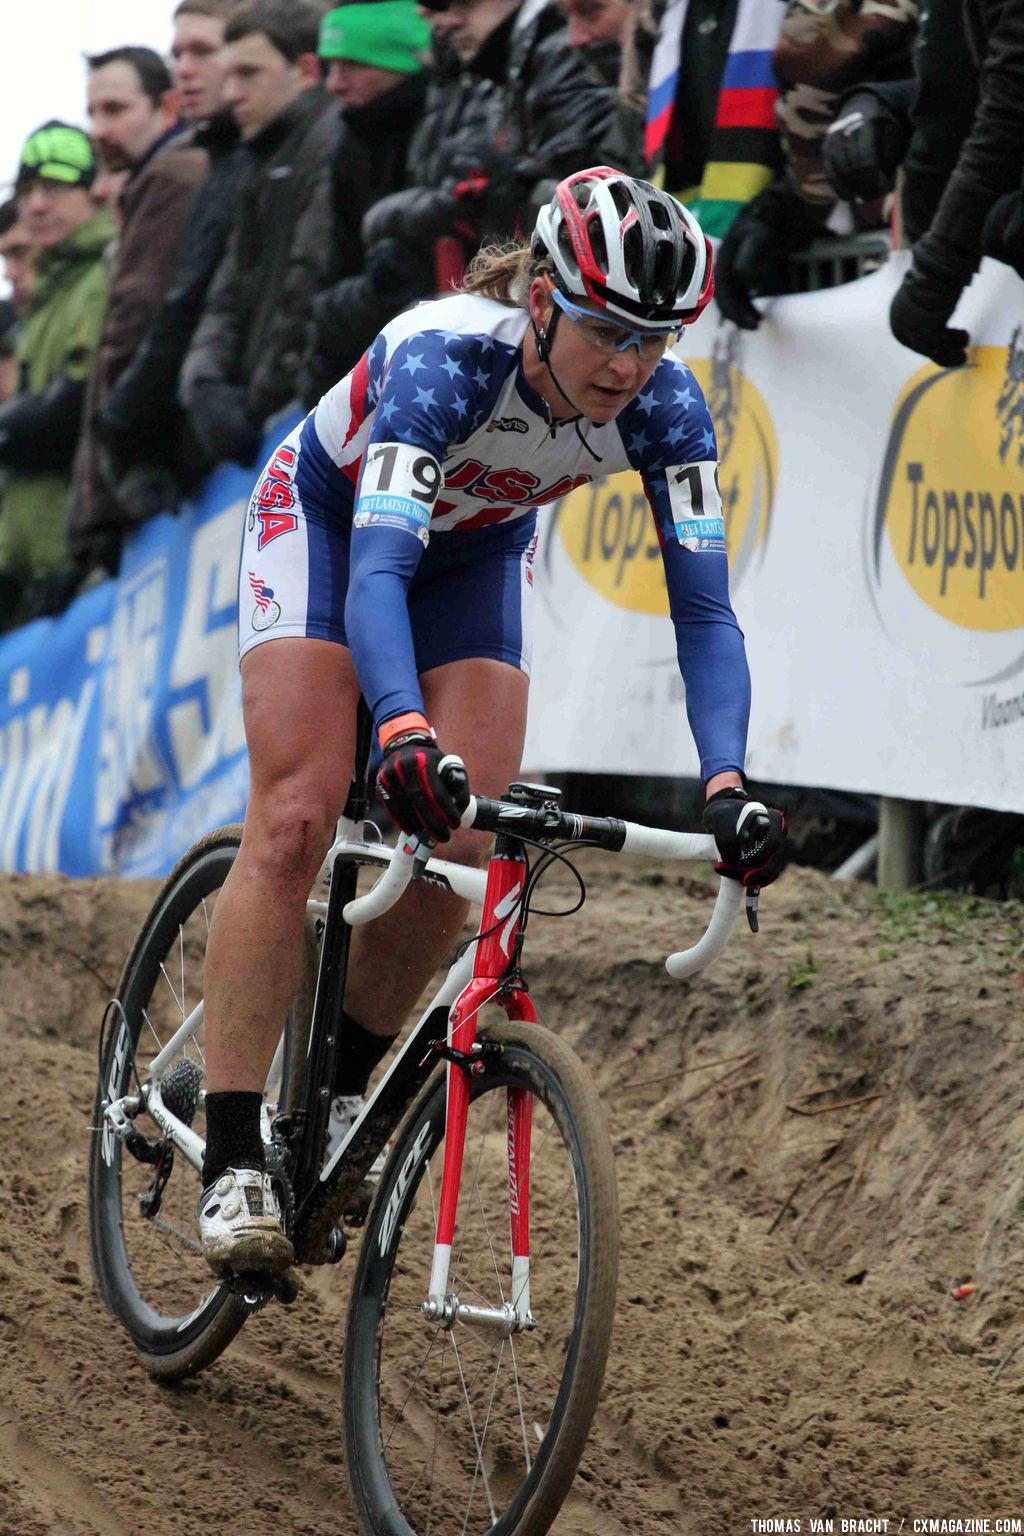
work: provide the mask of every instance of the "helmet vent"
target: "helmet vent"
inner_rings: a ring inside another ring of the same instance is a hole
[[[595,215],[588,220],[587,227],[587,233],[589,241],[597,266],[602,272],[607,274],[609,270],[608,250],[603,227],[599,215]]]
[[[619,180],[608,182],[607,187],[620,218],[624,218],[634,206],[634,201],[630,194],[629,189]]]

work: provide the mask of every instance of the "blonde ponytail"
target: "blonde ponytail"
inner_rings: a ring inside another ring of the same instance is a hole
[[[510,307],[526,309],[530,284],[535,277],[552,270],[547,256],[533,257],[530,246],[514,242],[501,245],[492,245],[481,248],[468,265],[460,288],[461,292],[479,295]]]

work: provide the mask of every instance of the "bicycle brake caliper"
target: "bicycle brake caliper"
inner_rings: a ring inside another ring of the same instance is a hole
[[[504,1047],[502,1043],[488,1040],[475,1041],[468,1052],[461,1051],[447,1044],[446,1040],[440,1039],[432,1042],[434,1051],[441,1057],[474,1077],[483,1076],[487,1069],[487,1063],[495,1060],[503,1054]]]

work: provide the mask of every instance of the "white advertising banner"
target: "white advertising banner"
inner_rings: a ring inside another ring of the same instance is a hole
[[[888,330],[888,308],[908,259],[901,253],[878,272],[842,287],[773,301],[757,333],[742,333],[709,311],[678,347],[708,397],[718,439],[734,605],[746,637],[754,692],[747,765],[752,778],[1024,812],[1024,283],[1006,266],[986,261],[953,317],[973,337],[969,367],[945,372],[899,345]],[[697,776],[697,759],[685,717],[656,533],[638,475],[624,474],[575,492],[543,517],[536,567],[537,607],[530,722],[525,761],[539,769]]]

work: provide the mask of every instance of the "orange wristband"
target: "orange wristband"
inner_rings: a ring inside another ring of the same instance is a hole
[[[379,727],[378,740],[382,751],[386,749],[389,742],[397,736],[414,731],[421,731],[436,741],[435,733],[423,715],[416,712],[409,712],[387,720]]]

